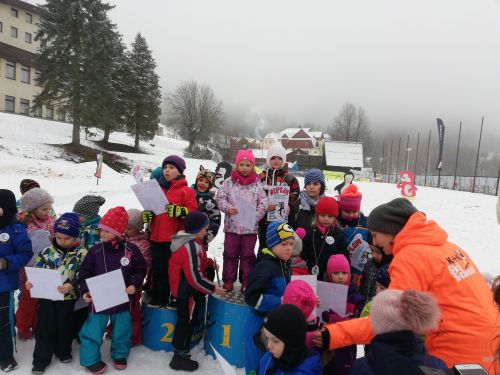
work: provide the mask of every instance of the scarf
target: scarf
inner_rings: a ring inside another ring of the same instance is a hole
[[[234,169],[231,173],[231,179],[236,182],[240,182],[240,185],[246,186],[251,184],[255,182],[257,178],[257,173],[256,175],[255,169],[249,176],[245,177],[243,176],[235,170]]]
[[[320,197],[316,199],[313,198],[309,196],[305,190],[302,190],[299,195],[301,209],[307,211],[311,211],[311,209],[314,209],[320,198],[324,196],[324,194],[320,195]]]

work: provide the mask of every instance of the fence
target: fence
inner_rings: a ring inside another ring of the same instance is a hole
[[[436,175],[415,175],[415,185],[420,186],[437,187],[446,189],[481,193],[491,195],[498,195],[500,176],[494,177],[475,177],[475,182],[473,176],[459,176],[441,175],[440,177]],[[384,174],[382,177],[382,182],[394,183],[399,182],[399,174]]]

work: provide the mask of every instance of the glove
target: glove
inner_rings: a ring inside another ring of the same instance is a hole
[[[142,211],[142,215],[141,213],[143,223],[147,224],[151,223],[155,215],[154,214],[152,211],[144,210],[146,211]]]
[[[7,259],[3,258],[0,258],[0,270],[6,270],[8,267],[8,263]]]
[[[188,213],[188,209],[184,207],[172,204],[168,204],[165,208],[166,209],[166,213],[169,217],[174,218],[178,218],[185,217]]]

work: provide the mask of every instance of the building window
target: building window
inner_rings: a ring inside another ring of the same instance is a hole
[[[30,84],[30,68],[26,66],[21,66],[21,82]]]
[[[18,17],[18,10],[15,8],[11,8],[11,16],[16,17]]]
[[[6,61],[6,78],[12,79],[15,80],[16,78],[16,62]]]
[[[0,32],[3,32],[3,22],[0,21]]]
[[[32,14],[28,13],[26,13],[26,17],[25,18],[26,22],[32,24],[32,20],[33,18]]]
[[[62,110],[58,110],[57,115],[59,121],[65,121],[66,115],[65,117],[65,112]]]
[[[46,118],[51,119],[55,118],[54,117],[54,107],[52,106],[46,106]]]
[[[33,116],[38,117],[42,117],[42,108],[41,106],[37,106],[35,107],[34,107],[32,112],[33,114]]]
[[[39,83],[40,76],[41,74],[39,70],[35,70],[34,82],[36,86],[42,86]]]
[[[18,37],[18,29],[15,27],[11,26],[11,37],[16,38]]]
[[[20,113],[22,114],[29,115],[29,100],[25,99],[20,99]]]
[[[32,35],[29,33],[25,32],[25,41],[26,43],[31,44],[32,42]]]
[[[5,95],[5,111],[8,112],[14,112],[15,110],[15,97]]]

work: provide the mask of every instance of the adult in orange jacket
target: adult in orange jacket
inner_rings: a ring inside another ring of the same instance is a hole
[[[429,220],[406,199],[400,198],[374,208],[368,219],[368,227],[373,237],[373,244],[382,248],[386,254],[393,254],[394,257],[389,269],[391,281],[389,288],[400,290],[415,289],[421,291],[431,292],[437,300],[442,312],[442,319],[437,329],[428,334],[425,343],[428,353],[441,359],[449,366],[459,363],[478,363],[492,373],[500,370],[498,363],[494,361],[495,338],[500,334],[500,321],[492,299],[492,293],[478,269],[466,252],[456,245],[447,241],[447,234],[436,222]],[[368,344],[374,336],[369,318],[362,318],[329,325],[313,339],[316,345],[334,349],[355,344]]]

